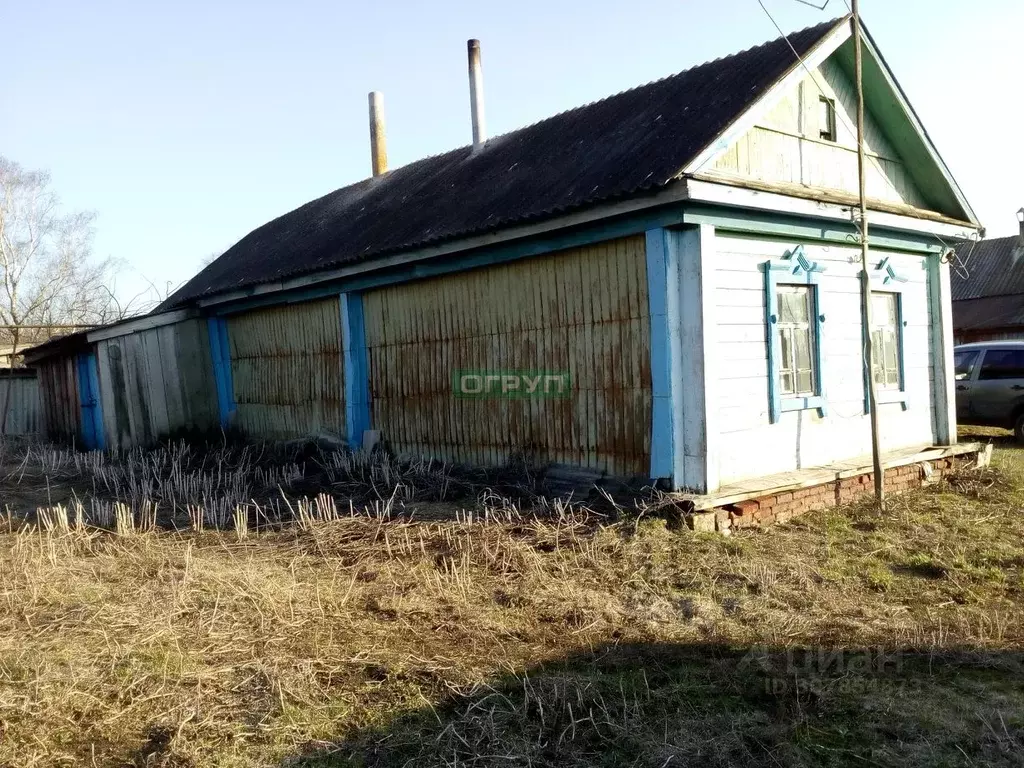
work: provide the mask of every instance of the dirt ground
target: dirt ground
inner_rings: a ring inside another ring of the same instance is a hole
[[[0,547],[0,765],[23,766],[820,766],[1020,766],[1024,733],[1024,452],[998,434],[997,443],[994,466],[894,500],[882,515],[868,505],[846,507],[728,538],[669,528],[648,498],[634,507],[556,502],[531,496],[529,481],[465,475],[442,465],[320,455],[279,455],[253,448],[198,451],[184,447],[99,459],[37,447],[8,452],[0,479],[0,505],[9,507]],[[156,500],[161,524],[153,525],[142,507]],[[501,480],[502,492],[486,491],[483,480]]]

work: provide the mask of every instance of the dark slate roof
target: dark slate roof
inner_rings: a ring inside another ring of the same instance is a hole
[[[254,230],[193,278],[160,307],[161,311],[204,296],[305,274],[568,212],[599,203],[655,191],[678,179],[681,169],[792,68],[799,66],[790,44],[802,57],[845,19],[836,19],[770,42],[555,116],[516,131],[489,139],[482,148],[464,147],[400,167],[374,179],[366,179],[323,196]]]
[[[956,247],[958,259],[951,266],[951,294],[954,301],[1010,294],[1024,294],[1024,245],[1018,236],[982,240],[974,244],[966,243]]]

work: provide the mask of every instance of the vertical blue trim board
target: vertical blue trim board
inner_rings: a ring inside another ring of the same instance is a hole
[[[90,385],[90,389],[95,401],[92,411],[94,422],[94,432],[97,450],[104,450],[106,446],[102,414],[102,406],[98,370],[98,362],[96,353],[89,353],[87,359],[87,368]]]
[[[808,260],[802,245],[785,254],[782,261],[769,261],[762,264],[765,281],[766,330],[769,374],[768,379],[770,423],[777,423],[784,411],[816,409],[823,418],[828,411],[824,383],[823,335],[825,318],[821,303],[820,277],[825,267]],[[810,396],[783,398],[779,390],[781,359],[781,342],[776,328],[778,313],[776,289],[780,285],[807,285],[812,287],[814,310],[816,380],[814,395]]]
[[[650,361],[652,396],[650,472],[652,478],[673,478],[673,444],[669,331],[667,277],[667,256],[666,230],[659,228],[646,232],[646,269],[648,286],[650,342]]]
[[[364,431],[370,429],[369,356],[365,336],[365,327],[362,295],[358,293],[343,293],[339,295],[342,333],[342,348],[346,411],[346,432],[349,445],[354,450],[358,450],[362,444]]]
[[[663,228],[657,228],[646,232],[646,265],[649,307],[651,385],[652,390],[650,477],[654,479],[668,479],[674,488],[683,488],[685,480],[682,436],[681,392],[679,388],[682,380],[680,313],[680,280],[679,232]]]
[[[221,317],[209,317],[208,322],[208,331],[218,403],[218,409],[221,427],[226,430],[229,426],[235,411],[229,344],[226,319]]]
[[[95,353],[80,353],[77,358],[77,373],[81,415],[82,446],[88,450],[103,450],[105,446],[99,388],[97,359]]]
[[[905,328],[907,324],[904,315],[904,301],[903,294],[908,278],[897,273],[891,263],[890,258],[886,256],[869,275],[869,293],[882,292],[892,293],[896,295],[897,326],[897,358],[899,382],[899,389],[881,389],[876,391],[876,398],[879,405],[890,403],[901,403],[903,411],[909,408],[905,364]],[[863,366],[864,414],[870,414],[870,384],[869,377],[874,372],[869,372],[866,360],[867,335],[871,332],[866,323],[862,322],[862,341],[864,345],[863,353],[865,358]]]

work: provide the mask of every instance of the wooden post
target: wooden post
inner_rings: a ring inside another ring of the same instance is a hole
[[[857,101],[858,181],[859,186],[862,281],[862,312],[864,327],[865,361],[870,419],[875,497],[879,509],[884,509],[884,478],[880,452],[878,406],[874,370],[874,355],[871,318],[871,294],[865,169],[864,124],[865,119],[862,71],[862,44],[860,27],[859,0],[852,0],[852,15],[851,22],[854,46],[855,78]]]

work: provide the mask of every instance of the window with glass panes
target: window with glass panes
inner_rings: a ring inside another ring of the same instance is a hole
[[[876,386],[885,389],[899,389],[901,385],[899,367],[900,352],[899,343],[899,299],[898,294],[887,292],[871,292],[871,313],[872,329],[873,375]]]
[[[837,140],[835,105],[835,101],[824,96],[820,96],[819,101],[819,135],[822,140],[833,142]]]
[[[779,285],[776,290],[778,317],[776,326],[779,337],[780,364],[779,369],[779,394],[784,395],[813,395],[817,392],[816,347],[814,292],[811,285]]]

